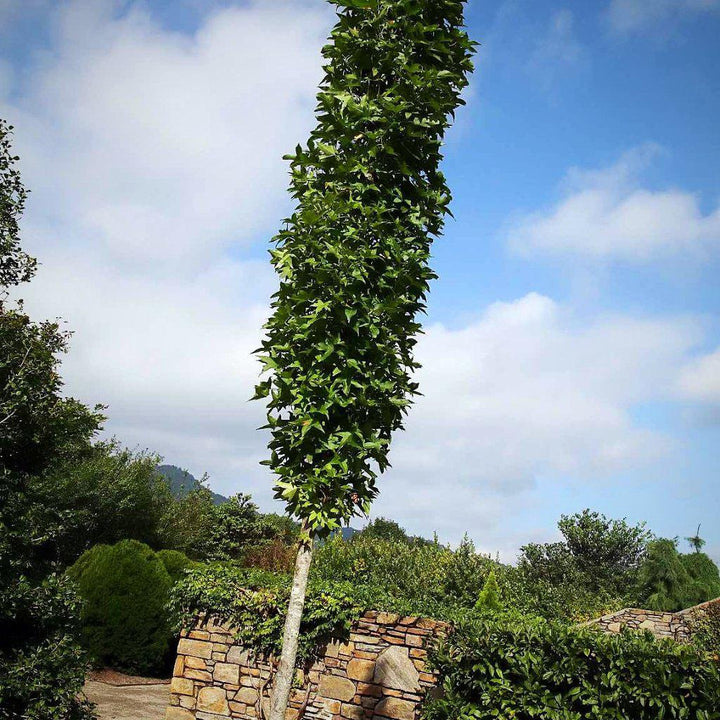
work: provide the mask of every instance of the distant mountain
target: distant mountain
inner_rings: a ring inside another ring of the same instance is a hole
[[[200,481],[187,471],[173,465],[158,465],[157,470],[166,480],[173,496],[179,499],[196,489],[202,487]],[[217,505],[227,501],[227,497],[211,491],[213,502]]]

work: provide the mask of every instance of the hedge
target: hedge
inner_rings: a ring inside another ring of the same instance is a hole
[[[443,677],[444,696],[428,702],[424,710],[424,720],[483,720],[493,718],[560,720],[716,720],[720,717],[720,676],[717,665],[690,647],[655,639],[649,633],[625,632],[615,635],[606,635],[592,629],[581,629],[511,613],[495,615],[488,614],[465,621],[435,648],[430,661]]]

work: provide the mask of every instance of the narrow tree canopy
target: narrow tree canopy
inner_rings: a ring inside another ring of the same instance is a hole
[[[443,137],[467,83],[473,45],[463,28],[464,0],[336,0],[339,19],[323,52],[325,74],[318,96],[317,125],[305,147],[298,146],[291,159],[291,192],[298,206],[274,241],[272,260],[281,280],[260,354],[269,375],[257,388],[256,397],[268,398],[268,425],[272,433],[268,464],[276,474],[276,497],[284,499],[291,514],[305,519],[312,534],[324,536],[358,512],[366,512],[376,493],[376,476],[388,466],[387,451],[392,432],[402,427],[404,414],[418,387],[411,374],[418,367],[413,354],[429,282],[434,276],[428,262],[432,238],[441,232],[451,195],[439,167]]]

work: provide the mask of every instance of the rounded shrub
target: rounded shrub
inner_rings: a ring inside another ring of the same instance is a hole
[[[173,585],[183,578],[186,574],[186,572],[197,564],[180,551],[164,549],[156,553],[158,558],[162,563],[171,579]]]
[[[146,545],[134,540],[125,540],[113,545],[98,545],[85,552],[68,572],[71,578],[75,580],[84,603],[81,616],[84,642],[94,662],[131,672],[150,673],[163,671],[172,637],[166,606],[172,584],[171,577],[161,559]]]

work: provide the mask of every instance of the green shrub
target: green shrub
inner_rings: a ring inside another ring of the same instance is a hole
[[[700,552],[695,552],[687,554],[680,554],[680,561],[692,580],[687,590],[685,599],[688,607],[720,597],[720,573],[717,566],[707,554]]]
[[[388,540],[362,534],[348,542],[338,536],[322,544],[316,551],[311,572],[311,577],[328,582],[339,581],[351,583],[367,598],[369,592],[378,604],[374,608],[444,618],[460,610],[473,608],[491,570],[501,573],[505,570],[486,556],[476,552],[471,542],[466,539],[456,551],[437,543],[411,543],[401,540]]]
[[[96,662],[131,672],[150,673],[162,671],[166,662],[172,635],[166,606],[172,581],[163,563],[149,547],[135,540],[124,540],[112,546],[99,545],[89,549],[67,573],[77,582],[84,605],[81,617],[84,642],[90,654]]]
[[[720,603],[714,603],[706,606],[705,612],[696,614],[690,620],[692,644],[702,652],[708,653],[716,660],[720,660]]]
[[[183,553],[175,550],[162,550],[156,553],[157,557],[161,561],[167,572],[173,585],[183,578],[188,570],[198,564],[190,559]]]
[[[482,612],[488,611],[493,612],[497,612],[501,610],[500,592],[494,570],[492,570],[489,575],[475,605],[475,610]]]
[[[15,720],[90,720],[93,716],[91,706],[80,696],[87,668],[87,659],[78,642],[80,632],[78,619],[80,610],[78,598],[66,578],[52,574],[38,584],[24,576],[7,588],[0,589],[0,717]]]
[[[588,629],[580,629],[512,613],[504,613],[496,616],[483,615],[461,623],[433,652],[431,662],[443,678],[444,696],[427,702],[424,711],[425,720],[462,720],[498,718],[557,720],[656,720],[660,719],[717,720],[720,716],[720,674],[715,663],[706,660],[693,649],[667,641],[657,641],[647,633],[624,632],[618,635],[607,635]]]
[[[291,583],[291,577],[257,570],[243,569],[223,564],[200,566],[192,571],[174,587],[171,596],[171,603],[178,628],[193,626],[201,616],[209,616],[238,629],[236,637],[240,643],[261,653],[279,655],[282,645],[282,636]],[[311,581],[308,587],[300,633],[298,664],[306,663],[313,659],[328,641],[347,637],[353,620],[359,616],[364,603],[354,598],[351,584]]]

